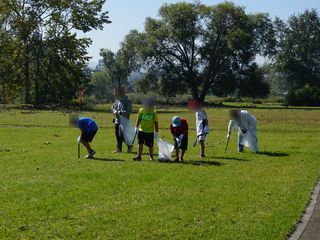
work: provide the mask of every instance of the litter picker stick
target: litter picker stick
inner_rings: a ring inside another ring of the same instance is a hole
[[[196,146],[198,142],[198,136],[193,146],[193,147],[197,147]]]
[[[138,132],[135,132],[135,134],[134,138],[132,142],[132,146],[133,145],[136,139]]]
[[[80,159],[80,143],[78,143],[78,159]]]
[[[230,141],[230,137],[228,137],[225,150],[225,154],[227,152],[229,143]]]

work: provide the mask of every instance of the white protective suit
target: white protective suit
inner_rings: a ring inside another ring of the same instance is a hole
[[[208,118],[207,114],[205,110],[201,109],[196,112],[196,124],[197,136],[199,141],[203,140],[204,141],[206,140],[206,136],[209,132],[209,126],[205,127],[204,123],[205,121],[208,122]]]
[[[259,150],[259,148],[257,136],[257,122],[255,117],[251,115],[248,111],[242,110],[241,111],[239,120],[230,120],[228,128],[228,133],[231,133],[234,128],[238,133],[238,143],[249,148],[254,152],[257,153]]]

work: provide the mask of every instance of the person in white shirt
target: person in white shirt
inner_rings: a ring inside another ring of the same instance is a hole
[[[259,150],[259,146],[257,136],[257,123],[256,118],[247,111],[243,110],[231,110],[229,114],[230,116],[230,121],[228,127],[228,135],[227,137],[229,141],[231,137],[232,130],[236,130],[238,133],[238,150],[239,152],[243,152],[245,146],[249,148],[254,152],[257,153]]]
[[[206,137],[209,133],[209,125],[208,116],[206,112],[202,107],[202,105],[200,101],[194,100],[189,102],[189,107],[196,112],[196,122],[197,140],[198,144],[199,142],[200,148],[200,157],[205,158],[205,145]]]

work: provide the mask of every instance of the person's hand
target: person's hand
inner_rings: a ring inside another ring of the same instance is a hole
[[[135,133],[136,135],[139,131],[139,128],[137,127],[135,127]]]
[[[158,131],[157,133],[156,131],[154,135],[155,139],[158,139],[159,137]]]
[[[177,137],[176,140],[178,148],[180,148],[182,143],[181,139],[179,138],[181,137]]]
[[[179,137],[179,139],[181,142],[184,136],[182,133]]]
[[[77,140],[78,145],[81,141],[81,137],[80,135],[77,139]]]
[[[209,128],[210,127],[206,126],[204,128],[204,133],[207,134],[209,133]]]
[[[227,136],[227,139],[230,139],[231,137],[231,132],[229,132]]]

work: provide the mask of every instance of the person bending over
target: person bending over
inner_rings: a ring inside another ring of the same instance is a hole
[[[171,132],[174,138],[174,144],[176,152],[176,157],[175,161],[178,162],[183,162],[185,153],[187,151],[188,145],[188,124],[186,120],[186,119],[176,116],[172,119],[172,122],[170,128]],[[180,148],[181,150],[181,157],[180,154]]]
[[[79,128],[81,132],[81,136],[79,136],[77,140],[78,144],[81,143],[86,147],[88,154],[85,158],[90,159],[92,159],[96,153],[91,147],[90,143],[92,142],[95,136],[98,131],[98,127],[95,121],[87,117],[71,117],[71,121],[70,121],[73,126]]]
[[[257,136],[257,123],[256,118],[247,111],[243,110],[230,110],[229,115],[230,119],[228,127],[228,133],[227,137],[229,141],[230,140],[232,131],[234,128],[238,133],[238,152],[243,152],[245,146],[250,148],[253,152],[257,153],[259,150],[259,148]]]

